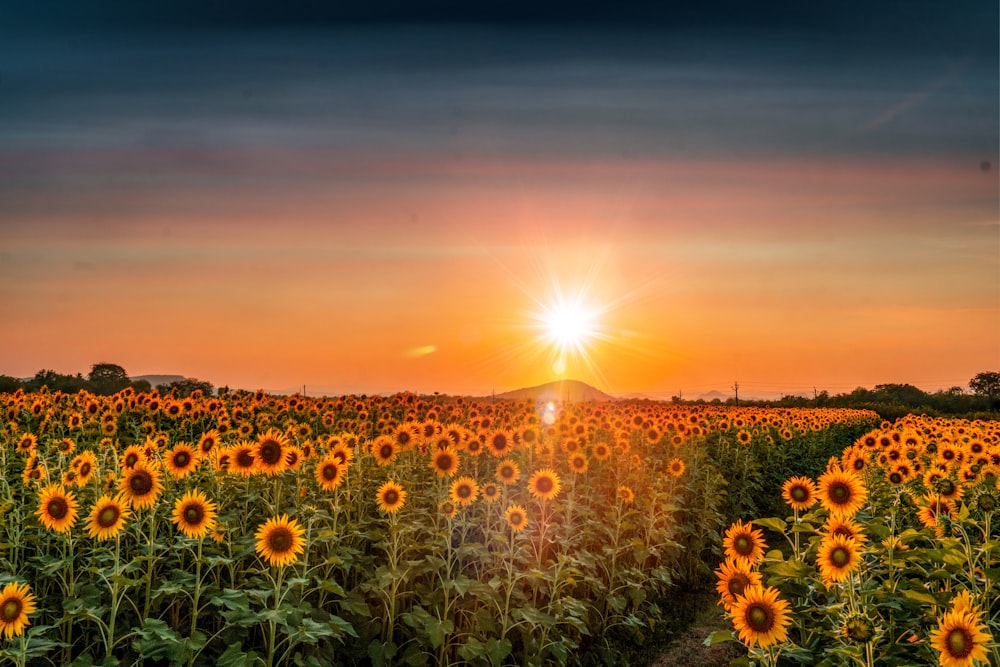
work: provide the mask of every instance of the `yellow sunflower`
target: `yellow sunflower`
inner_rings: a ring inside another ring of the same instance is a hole
[[[517,482],[520,478],[520,470],[517,464],[511,459],[503,459],[497,465],[495,472],[495,478],[503,485],[508,486]]]
[[[274,476],[283,472],[288,468],[287,449],[290,443],[285,435],[276,429],[270,429],[265,433],[259,436],[257,441],[253,447],[253,453],[259,470],[270,476]]]
[[[717,586],[717,591],[720,597],[720,603],[728,612],[739,596],[743,595],[749,586],[760,586],[762,582],[762,575],[758,572],[752,570],[746,563],[732,559],[726,559],[715,573],[718,579]]]
[[[282,567],[295,561],[298,555],[304,552],[305,542],[304,538],[305,530],[296,520],[289,520],[286,513],[278,517],[272,518],[259,526],[255,534],[256,542],[255,549],[258,554],[272,566]]]
[[[120,490],[132,507],[139,509],[149,508],[154,505],[163,487],[161,482],[158,468],[142,463],[138,463],[132,468],[125,471],[120,483]]]
[[[606,442],[596,442],[592,448],[592,454],[597,461],[604,461],[611,457],[611,448]]]
[[[105,494],[96,501],[88,518],[87,527],[89,536],[102,541],[115,537],[120,533],[131,514],[126,496],[120,493],[113,498]]]
[[[137,464],[146,460],[143,448],[133,444],[128,446],[124,451],[121,457],[120,463],[123,470],[133,469]]]
[[[459,470],[459,457],[457,451],[450,445],[440,449],[436,449],[431,453],[430,458],[429,466],[435,473],[439,477],[450,476]]]
[[[528,490],[532,496],[541,501],[554,499],[559,493],[561,489],[561,482],[560,478],[556,472],[550,468],[545,468],[535,471],[528,481]]]
[[[75,523],[78,513],[78,507],[75,495],[71,492],[67,492],[61,484],[51,484],[40,492],[40,505],[36,513],[45,527],[56,532],[65,532]]]
[[[16,583],[12,582],[5,585],[0,592],[0,634],[8,639],[22,635],[26,626],[31,625],[28,616],[36,611],[35,595],[31,593],[30,587],[25,583]]]
[[[506,521],[513,532],[519,532],[525,529],[529,524],[529,520],[525,508],[519,505],[512,505],[507,508],[505,515]]]
[[[586,455],[582,452],[576,452],[569,457],[568,461],[568,465],[571,471],[577,474],[584,474],[589,468],[589,461]]]
[[[865,529],[863,525],[851,518],[837,518],[832,517],[828,517],[824,525],[824,531],[827,535],[834,536],[838,535],[843,537],[855,539],[859,545],[867,541],[867,537],[865,533]]]
[[[202,434],[197,446],[197,449],[201,457],[207,457],[220,443],[220,432],[216,429],[212,429]]]
[[[861,555],[858,543],[855,539],[841,535],[832,534],[825,537],[821,542],[817,556],[817,565],[825,584],[829,587],[833,584],[844,581],[850,574],[859,568],[861,560]]]
[[[494,430],[487,435],[486,442],[486,447],[493,456],[497,458],[502,458],[508,455],[515,448],[515,444],[511,435],[508,431],[502,430]]]
[[[617,496],[623,504],[630,504],[634,502],[635,496],[634,492],[628,485],[621,485],[617,487]]]
[[[727,529],[724,537],[723,544],[726,558],[736,560],[744,563],[749,567],[758,564],[763,561],[766,544],[763,538],[762,530],[752,528],[752,524],[738,520]]]
[[[496,502],[501,497],[501,491],[499,485],[493,482],[487,482],[482,485],[480,489],[480,493],[484,501],[488,503]]]
[[[208,500],[201,490],[196,489],[188,492],[175,502],[172,519],[182,533],[189,538],[198,539],[205,537],[216,526],[216,504]]]
[[[942,667],[971,667],[977,662],[988,663],[989,659],[986,646],[992,643],[993,638],[986,625],[982,623],[979,614],[965,609],[953,609],[945,614],[936,629],[931,631],[929,638],[931,646],[939,652],[939,662]]]
[[[320,460],[315,469],[315,478],[321,489],[325,491],[332,491],[337,488],[342,484],[344,477],[344,473],[347,467],[336,454],[330,452],[327,456]]]
[[[399,449],[398,442],[391,437],[382,435],[378,437],[371,443],[370,447],[377,464],[381,466],[388,466],[397,456]]]
[[[800,511],[808,510],[816,501],[816,486],[814,482],[807,477],[801,476],[789,479],[783,485],[782,497],[785,501],[793,510]]]
[[[820,475],[818,482],[818,492],[820,504],[832,515],[839,517],[851,517],[862,507],[867,496],[867,490],[861,479],[854,474],[835,467]]]
[[[248,477],[256,473],[257,469],[257,462],[254,452],[254,447],[246,441],[239,441],[229,450],[229,463],[228,472],[239,476]]]
[[[787,640],[787,629],[791,622],[787,601],[778,599],[778,590],[771,587],[764,588],[758,585],[751,585],[746,588],[743,595],[737,597],[730,610],[734,627],[741,641],[749,647],[757,646],[764,648]]]
[[[682,476],[686,468],[684,462],[678,458],[673,458],[668,465],[668,473],[675,478]]]
[[[74,457],[70,464],[70,468],[75,474],[75,482],[78,487],[82,487],[86,485],[96,472],[96,457],[93,451],[86,450]]]
[[[380,486],[376,493],[379,510],[391,514],[396,512],[404,506],[407,494],[402,486],[391,480],[389,480]]]
[[[475,480],[469,477],[460,477],[453,482],[450,487],[449,496],[450,500],[460,507],[468,505],[475,501],[479,492],[478,485]]]

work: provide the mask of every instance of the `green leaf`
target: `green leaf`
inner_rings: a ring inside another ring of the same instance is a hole
[[[909,589],[904,589],[899,592],[902,596],[908,599],[925,604],[934,605],[940,605],[939,601],[931,594]]]
[[[722,643],[732,641],[736,641],[736,637],[733,631],[729,630],[719,630],[713,632],[707,636],[703,642],[704,646],[709,647]]]
[[[238,642],[228,646],[226,650],[216,660],[217,667],[252,667],[256,661],[256,656],[253,652],[249,653],[242,652],[242,643]]]
[[[769,518],[754,519],[752,523],[777,532],[783,533],[787,527],[787,523],[782,519],[775,517],[767,517]]]

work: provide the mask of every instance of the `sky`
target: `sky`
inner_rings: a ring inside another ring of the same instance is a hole
[[[692,397],[739,383],[741,397],[822,390],[837,393],[894,381],[933,390],[966,384],[977,372],[1000,369],[1000,237],[998,9],[995,0],[956,2],[737,3],[550,3],[504,2],[228,3],[0,2],[0,374],[29,378],[41,369],[84,374],[97,362],[120,363],[130,375],[178,374],[232,387],[331,394],[407,391],[485,395],[572,376],[612,393]],[[561,340],[546,323],[560,315],[579,324]]]

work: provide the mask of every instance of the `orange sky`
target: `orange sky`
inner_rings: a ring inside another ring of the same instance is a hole
[[[1000,238],[997,166],[997,64],[958,33],[936,52],[905,40],[844,46],[836,32],[809,39],[733,40],[732,35],[664,40],[659,33],[502,29],[413,28],[362,31],[218,33],[56,39],[0,38],[8,103],[0,107],[0,374],[29,378],[41,369],[86,374],[95,362],[118,362],[131,374],[179,374],[233,387],[332,394],[400,391],[489,394],[553,380],[555,355],[532,322],[559,289],[602,311],[587,360],[569,359],[565,374],[614,393],[695,396],[740,382],[741,397],[818,390],[837,392],[901,381],[929,390],[966,384],[977,372],[1000,369]]]

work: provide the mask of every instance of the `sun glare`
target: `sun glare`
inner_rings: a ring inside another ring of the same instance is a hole
[[[580,352],[589,344],[597,333],[596,311],[579,302],[561,302],[545,308],[540,319],[547,339],[556,345],[560,352]]]

